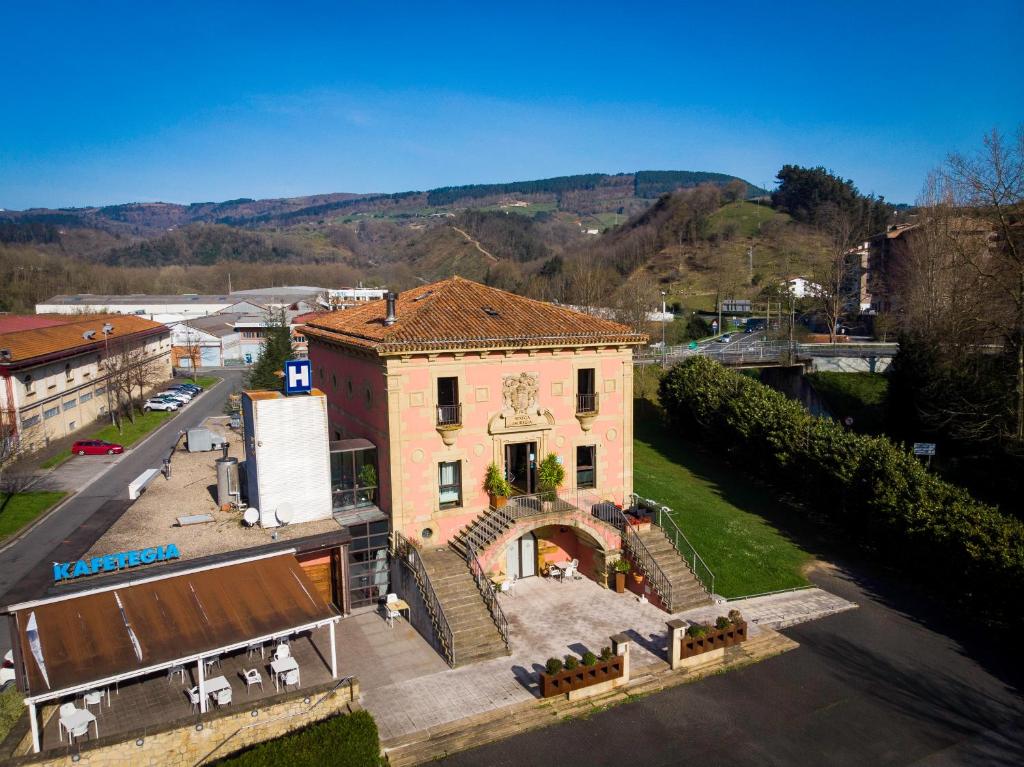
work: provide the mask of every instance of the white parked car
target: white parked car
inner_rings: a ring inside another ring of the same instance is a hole
[[[171,391],[165,391],[153,396],[161,398],[175,400],[179,402],[183,405],[191,402],[192,397],[187,394]]]
[[[175,411],[180,408],[180,403],[169,399],[161,398],[151,398],[144,403],[143,411]]]

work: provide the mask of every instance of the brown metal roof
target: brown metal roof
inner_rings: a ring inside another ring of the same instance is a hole
[[[290,553],[131,584],[15,609],[20,655],[27,673],[27,695],[36,696],[162,664],[336,617],[339,613],[322,598],[294,558]],[[43,677],[26,635],[26,625],[34,612],[49,684]],[[137,638],[141,659],[134,648],[131,633]]]

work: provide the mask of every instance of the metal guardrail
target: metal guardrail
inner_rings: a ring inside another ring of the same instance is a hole
[[[671,515],[671,509],[652,500],[643,498],[634,493],[632,497],[636,507],[646,509],[655,513],[655,524],[660,528],[682,557],[695,577],[709,594],[715,594],[715,575],[700,556],[696,549],[677,525]]]
[[[592,513],[601,520],[617,528],[622,536],[624,547],[632,557],[635,563],[646,575],[651,586],[659,595],[668,611],[672,613],[672,583],[648,549],[621,509],[609,502],[601,502],[592,507]]]
[[[644,349],[634,354],[634,363],[641,364],[662,361],[678,361],[695,356],[702,356],[717,360],[727,365],[737,365],[779,361],[793,361],[815,357],[863,357],[894,356],[898,350],[898,343],[825,343],[809,344],[784,341],[764,341],[738,347],[730,346],[704,345],[694,349],[686,345],[669,346],[662,349]]]
[[[436,407],[436,426],[460,426],[462,422],[461,403],[452,405],[440,405]]]
[[[398,531],[393,531],[393,552],[395,556],[400,558],[401,562],[412,571],[423,599],[430,613],[433,626],[436,630],[447,660],[450,666],[455,666],[455,650],[452,631],[423,564],[418,550]]]
[[[598,413],[598,392],[583,393],[578,393],[576,397],[576,414],[582,414]]]
[[[482,595],[485,603],[505,644],[506,649],[510,649],[508,622],[498,602],[497,593],[493,583],[487,576],[477,556],[475,548],[471,543],[467,542],[467,559],[471,572]]]

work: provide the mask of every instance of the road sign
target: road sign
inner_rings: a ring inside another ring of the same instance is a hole
[[[718,326],[718,321],[713,319],[711,325],[713,330],[717,330]]]
[[[934,456],[936,453],[936,443],[920,443],[916,442],[913,446],[913,451],[914,455],[929,456]]]
[[[312,377],[311,364],[308,359],[300,359],[298,360],[289,360],[285,362],[285,394],[289,395],[301,393],[309,393],[312,387]]]

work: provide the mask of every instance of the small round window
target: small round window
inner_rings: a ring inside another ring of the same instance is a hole
[[[428,527],[421,530],[421,537],[425,540],[429,540],[433,535],[433,530]]]

